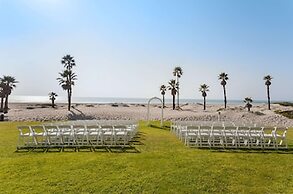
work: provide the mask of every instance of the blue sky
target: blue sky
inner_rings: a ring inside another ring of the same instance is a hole
[[[62,68],[60,61],[63,55],[70,54],[74,56],[77,63],[76,72],[78,76],[78,80],[74,89],[74,96],[117,97],[144,97],[158,96],[160,84],[165,84],[173,78],[172,73],[174,67],[178,65],[183,68],[184,73],[180,81],[182,98],[202,98],[197,88],[203,83],[210,85],[209,99],[221,99],[223,95],[220,83],[217,79],[217,75],[222,72],[228,73],[230,78],[227,85],[227,94],[229,99],[242,99],[247,96],[257,99],[266,99],[266,90],[262,79],[264,75],[271,74],[274,78],[271,88],[272,99],[279,100],[293,100],[293,87],[291,79],[293,71],[293,1],[289,0],[177,0],[68,0],[0,0],[0,75],[14,75],[20,83],[14,91],[13,95],[46,95],[52,90],[62,96],[67,94],[60,88],[56,79]]]

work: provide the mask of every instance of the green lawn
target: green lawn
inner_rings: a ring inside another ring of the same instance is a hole
[[[86,150],[78,152],[73,152],[69,150],[65,152],[29,152],[15,153],[18,134],[16,126],[29,123],[4,122],[0,124],[0,193],[293,193],[293,152],[270,152],[223,151],[195,149],[187,148],[172,134],[167,130],[151,127],[146,127],[144,122],[140,126],[140,145],[136,145],[134,150],[129,150],[125,152],[106,152],[102,149],[98,152],[90,152]],[[293,129],[290,129],[288,135],[290,139],[290,144],[293,145]]]

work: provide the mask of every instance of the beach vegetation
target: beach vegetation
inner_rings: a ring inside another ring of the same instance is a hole
[[[57,95],[58,97],[57,93],[53,92],[51,92],[47,95],[49,95],[49,99],[51,100],[51,105],[53,109],[55,106],[55,102]]]
[[[265,114],[259,111],[254,111],[253,113],[258,116],[262,116],[265,115]]]
[[[288,107],[293,107],[293,103],[291,102],[276,102],[273,104],[278,104],[282,106],[288,106],[286,107],[290,106]]]
[[[60,77],[58,78],[57,79],[62,88],[62,89],[67,91],[68,103],[68,111],[70,111],[71,105],[72,92],[72,88],[75,84],[75,82],[77,79],[77,75],[73,72],[72,68],[77,65],[76,64],[74,59],[75,58],[69,55],[67,55],[62,58],[61,62],[64,66],[65,69],[63,71],[59,73]]]
[[[286,117],[290,119],[293,119],[293,110],[282,111],[280,110],[276,110],[275,113],[279,114]]]
[[[200,85],[199,91],[202,93],[202,96],[204,100],[204,105],[203,103],[204,107],[204,110],[206,110],[206,99],[207,93],[209,90],[209,86],[205,84],[204,84]]]
[[[271,80],[274,78],[270,75],[266,75],[266,77],[265,75],[263,79],[265,82],[265,84],[267,88],[267,93],[268,105],[268,109],[271,110],[270,103],[271,105],[270,94],[270,90]]]
[[[173,75],[176,77],[177,91],[177,108],[180,109],[179,94],[179,78],[183,75],[183,71],[181,67],[177,66],[178,67],[175,67],[173,71]]]
[[[17,83],[19,83],[14,77],[10,76],[2,76],[4,77],[0,78],[0,84],[1,90],[0,94],[1,100],[1,109],[0,107],[1,112],[7,113],[9,109],[8,104],[9,95],[11,95],[12,91],[16,86]],[[5,103],[4,101],[5,99]]]
[[[224,72],[223,72],[219,74],[218,79],[222,81],[220,82],[223,88],[224,96],[224,107],[226,110],[227,104],[227,100],[226,91],[226,87],[227,81],[229,78],[228,79],[228,74],[227,74]]]
[[[165,95],[167,88],[165,85],[161,85],[160,87],[160,91],[162,96],[163,102],[163,109],[165,106]]]
[[[169,90],[171,91],[172,99],[172,107],[174,111],[175,109],[175,97],[177,93],[178,89],[178,82],[175,82],[177,81],[173,79],[169,81],[168,84],[169,84],[168,89]]]
[[[250,113],[251,107],[252,109],[252,104],[251,104],[253,101],[251,97],[247,97],[244,99],[244,103],[246,103],[245,106],[248,110]]]

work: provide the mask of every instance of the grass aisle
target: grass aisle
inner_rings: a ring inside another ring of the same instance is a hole
[[[0,193],[213,193],[293,193],[293,155],[275,153],[221,152],[210,150],[191,149],[186,147],[172,134],[166,129],[160,129],[156,127],[148,127],[141,122],[139,143],[135,147],[139,153],[134,153],[108,152],[90,152],[86,150],[79,152],[54,152],[44,153],[40,152],[20,153],[15,153],[18,134],[16,127],[25,123],[0,123]],[[288,135],[293,140],[293,132],[291,128]]]

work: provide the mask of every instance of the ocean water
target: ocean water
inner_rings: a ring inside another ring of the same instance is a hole
[[[150,98],[124,98],[102,97],[72,97],[72,103],[91,103],[96,104],[101,103],[99,104],[108,103],[124,103],[143,104],[147,104],[149,99]],[[9,101],[12,103],[51,103],[48,96],[15,96],[11,95]],[[198,103],[203,103],[203,99],[180,99],[180,104],[184,104],[187,103],[191,104]],[[223,100],[221,99],[207,99],[207,104],[223,104]],[[61,96],[56,99],[55,103],[67,103],[67,98]],[[243,100],[231,100],[227,99],[229,105],[230,104],[244,104]],[[257,100],[252,103],[255,104],[262,104],[267,102],[263,100]],[[172,103],[172,99],[165,99],[166,104],[170,104]],[[152,105],[160,102],[156,100],[152,101]],[[177,99],[176,102],[177,104]]]

